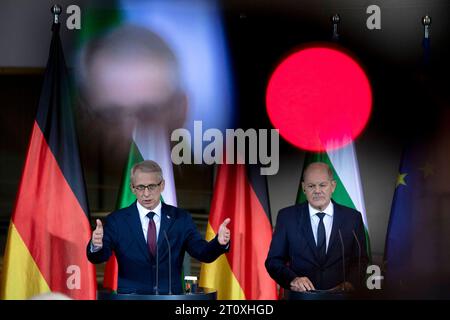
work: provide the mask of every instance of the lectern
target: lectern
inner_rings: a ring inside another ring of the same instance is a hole
[[[217,300],[217,291],[209,288],[198,288],[194,293],[175,295],[177,294],[167,295],[169,294],[159,295],[135,294],[118,294],[105,290],[98,291],[97,298],[99,300]]]
[[[350,300],[353,298],[351,293],[342,291],[317,290],[310,291],[304,292],[298,292],[287,290],[285,290],[285,299],[288,300]]]

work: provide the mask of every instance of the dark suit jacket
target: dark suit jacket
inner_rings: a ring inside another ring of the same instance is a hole
[[[144,237],[137,207],[135,202],[129,207],[113,212],[107,217],[104,227],[103,248],[99,251],[94,253],[90,252],[90,241],[87,246],[87,257],[93,263],[101,263],[107,261],[114,250],[118,263],[119,270],[118,279],[118,293],[127,293],[154,294],[156,283],[156,259],[150,254]],[[217,237],[209,242],[205,241],[197,229],[190,215],[187,211],[163,203],[161,211],[161,221],[158,239],[159,274],[158,279],[159,294],[167,294],[169,286],[169,255],[167,243],[164,236],[164,230],[170,242],[171,254],[171,280],[172,294],[182,294],[181,272],[185,250],[193,257],[203,262],[211,262],[228,250],[218,242]]]
[[[284,288],[289,289],[292,280],[297,277],[308,277],[316,289],[331,289],[345,280],[351,282],[357,289],[360,285],[368,262],[364,227],[361,214],[357,211],[334,202],[334,212],[332,228],[325,261],[321,265],[317,258],[316,245],[313,234],[309,212],[308,202],[280,210],[267,259],[265,265],[271,277]],[[339,235],[339,229],[342,233],[344,253]],[[353,230],[358,240],[362,250],[359,250],[358,243],[354,237]],[[343,257],[345,257],[345,275],[343,264]]]

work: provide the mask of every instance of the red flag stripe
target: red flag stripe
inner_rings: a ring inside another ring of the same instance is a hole
[[[94,266],[88,262],[85,252],[85,246],[90,238],[90,226],[85,213],[67,182],[39,127],[35,121],[30,145],[21,182],[18,193],[16,206],[12,220],[52,291],[56,291],[65,293],[76,299],[95,299],[95,291],[85,289],[95,287]],[[80,289],[68,288],[72,285],[60,280],[67,279],[72,275],[76,286],[79,275]]]
[[[220,225],[226,217],[230,217],[231,221],[228,226],[232,235],[230,252],[226,255],[234,275],[238,279],[247,299],[256,299],[261,296],[262,292],[268,293],[273,291],[273,298],[276,298],[276,287],[264,267],[264,262],[268,252],[272,235],[272,227],[262,206],[247,177],[245,165],[221,165],[219,168],[210,218],[211,227],[217,233]],[[235,187],[234,191],[230,186]]]

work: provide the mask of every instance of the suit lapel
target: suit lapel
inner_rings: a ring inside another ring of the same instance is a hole
[[[298,216],[298,223],[302,232],[303,236],[305,237],[308,244],[313,254],[315,259],[313,260],[317,261],[318,257],[317,256],[316,244],[315,242],[311,224],[311,221],[309,213],[309,209],[307,203],[305,204],[307,205],[303,205],[300,210],[300,214]]]
[[[160,228],[158,236],[158,247],[161,251],[160,253],[159,253],[162,258],[162,254],[168,250],[161,250],[162,248],[167,248],[167,245],[164,245],[166,242],[164,233],[166,232],[168,235],[168,231],[170,228],[175,219],[175,214],[173,208],[169,206],[162,202],[161,215]]]
[[[136,202],[129,207],[127,222],[129,226],[131,235],[135,237],[135,239],[138,244],[139,248],[142,252],[148,261],[150,261],[150,256],[143,232],[138,210],[137,207]]]
[[[343,217],[339,207],[335,202],[333,202],[334,210],[333,222],[332,227],[326,258],[327,258],[327,262],[329,261],[335,251],[335,250],[339,249],[340,250],[337,252],[341,252],[341,248],[339,236],[339,231],[340,229],[342,233],[343,231]]]

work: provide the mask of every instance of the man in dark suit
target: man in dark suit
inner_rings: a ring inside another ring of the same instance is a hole
[[[131,206],[111,213],[106,219],[105,227],[99,219],[91,240],[87,246],[87,257],[93,263],[101,263],[107,261],[114,250],[117,259],[119,268],[118,293],[161,294],[167,294],[169,290],[169,271],[171,267],[171,291],[175,294],[182,294],[181,271],[185,251],[195,258],[203,262],[211,262],[229,249],[230,231],[226,226],[230,221],[229,217],[222,223],[215,238],[209,242],[205,241],[197,230],[195,225],[189,213],[185,210],[168,205],[160,201],[161,193],[164,189],[164,181],[161,168],[155,161],[147,160],[133,166],[131,170],[131,188],[137,199]],[[169,262],[169,251],[166,236],[170,244],[171,257]]]
[[[359,287],[368,261],[364,228],[361,214],[355,210],[338,204],[330,199],[336,187],[332,171],[327,164],[317,162],[309,165],[304,172],[302,187],[308,202],[281,209],[278,215],[276,225],[266,263],[266,268],[273,279],[284,288],[300,292],[313,290],[342,289],[353,289]]]

